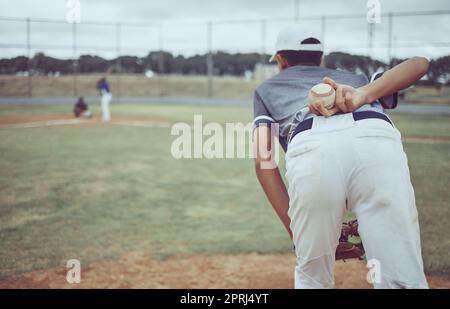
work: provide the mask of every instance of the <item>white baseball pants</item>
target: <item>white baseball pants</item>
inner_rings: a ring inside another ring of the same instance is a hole
[[[406,156],[403,150],[400,132],[384,120],[376,119],[354,120],[351,113],[327,118],[323,117],[314,118],[312,129],[297,134],[290,143],[286,156],[286,175],[289,185],[290,208],[289,213],[296,251],[297,261],[295,272],[295,288],[334,288],[334,272],[335,252],[339,239],[344,212],[348,210],[354,212],[359,222],[359,232],[365,248],[367,260],[376,266],[376,274],[372,274],[375,288],[428,288],[423,269],[418,219],[413,188],[411,182]]]
[[[111,118],[110,113],[110,102],[112,98],[112,96],[111,94],[107,92],[103,92],[101,98],[101,102],[102,118],[104,122],[109,122]]]

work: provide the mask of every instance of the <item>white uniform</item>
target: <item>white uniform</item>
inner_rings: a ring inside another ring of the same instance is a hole
[[[101,104],[102,114],[102,118],[104,122],[109,122],[111,118],[110,113],[110,104],[112,97],[111,93],[103,89],[101,91]]]
[[[335,252],[340,234],[344,212],[348,210],[354,212],[359,222],[359,232],[365,248],[367,259],[379,263],[379,281],[374,284],[375,288],[428,288],[427,282],[423,271],[417,210],[406,157],[402,146],[400,132],[387,122],[379,119],[367,119],[355,121],[350,113],[327,118],[315,117],[311,129],[298,134],[292,139],[286,154],[286,175],[289,185],[290,206],[289,211],[297,258],[297,266],[295,270],[295,288],[334,288],[333,272]]]

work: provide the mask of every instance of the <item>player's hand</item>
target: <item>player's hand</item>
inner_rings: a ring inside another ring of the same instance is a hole
[[[340,112],[340,109],[335,105],[333,108],[329,109],[325,108],[321,100],[320,99],[313,102],[308,105],[310,112],[318,116],[323,116],[328,117]]]
[[[324,83],[328,84],[334,88],[336,93],[335,103],[335,107],[341,112],[346,113],[352,112],[368,102],[368,96],[364,90],[360,88],[355,88],[351,86],[336,83],[333,79],[326,77],[323,80]]]

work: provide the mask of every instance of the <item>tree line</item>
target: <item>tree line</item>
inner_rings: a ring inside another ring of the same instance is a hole
[[[0,59],[0,74],[15,74],[27,72],[29,67],[32,75],[45,75],[58,73],[63,75],[77,73],[85,74],[94,73],[117,73],[142,74],[150,70],[157,74],[207,75],[207,54],[187,57],[180,55],[176,56],[168,52],[152,51],[146,57],[124,56],[109,60],[95,55],[82,55],[77,60],[67,59],[59,59],[48,56],[43,53],[37,53],[30,59],[24,56],[20,56],[8,59]],[[217,52],[212,55],[214,66],[214,75],[225,75],[242,76],[248,71],[253,71],[256,65],[261,62],[268,63],[269,56],[256,53],[242,53],[232,54],[224,52]],[[333,52],[325,56],[326,67],[371,75],[378,70],[385,70],[402,61],[402,59],[394,59],[389,63],[385,63],[367,56],[354,55],[340,52]],[[427,79],[421,83],[436,85],[441,84],[450,84],[450,55],[431,60],[430,70],[427,75]]]

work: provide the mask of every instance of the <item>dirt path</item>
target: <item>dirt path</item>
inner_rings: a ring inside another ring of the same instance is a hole
[[[71,285],[66,282],[65,278],[67,269],[63,267],[56,269],[40,270],[6,278],[0,281],[0,288],[183,288],[257,288],[262,289],[293,288],[293,272],[295,261],[293,254],[261,254],[213,255],[199,255],[187,257],[175,257],[162,261],[156,260],[137,253],[129,253],[117,261],[103,261],[93,263],[87,267],[82,266],[81,283]],[[336,288],[372,288],[365,280],[367,270],[363,261],[337,262],[335,267],[336,279]],[[429,276],[429,283],[432,288],[450,288],[450,280]]]
[[[68,114],[50,114],[46,115],[16,115],[0,116],[0,128],[35,128],[61,126],[74,126],[74,125],[86,127],[98,127],[105,126],[101,119],[95,117],[90,119],[76,118]],[[172,123],[166,119],[160,117],[130,116],[115,116],[109,124],[112,125],[142,127],[169,127]]]
[[[24,124],[36,122],[51,121],[73,118],[72,115],[68,114],[37,114],[31,115],[33,114],[29,115],[6,115],[0,116],[0,125],[4,126],[5,125],[20,124]]]
[[[402,141],[407,143],[426,144],[450,144],[450,138],[446,137],[422,137],[408,136],[402,138]]]

